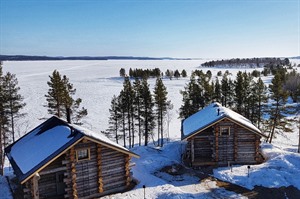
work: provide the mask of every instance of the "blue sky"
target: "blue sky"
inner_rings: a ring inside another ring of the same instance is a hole
[[[163,0],[159,1],[131,0],[115,1],[77,0],[0,0],[0,54],[46,55],[51,56],[134,56],[198,58],[216,58],[292,56],[300,55],[299,48],[299,33],[300,0],[225,0],[195,1]]]

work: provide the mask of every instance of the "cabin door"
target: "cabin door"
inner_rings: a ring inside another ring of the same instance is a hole
[[[57,195],[64,195],[65,191],[65,184],[63,180],[64,180],[64,172],[57,172],[56,175],[56,185]]]

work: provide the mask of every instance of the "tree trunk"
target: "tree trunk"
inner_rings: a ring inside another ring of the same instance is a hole
[[[163,132],[163,115],[161,111],[161,117],[160,115],[161,119],[160,117],[161,121],[161,147],[163,147],[164,142],[163,137],[164,139]]]
[[[128,108],[127,119],[128,124],[128,128],[129,142],[129,148],[131,148],[131,143],[132,145],[131,140],[131,135],[132,137],[131,132],[131,121],[130,108]]]
[[[123,134],[124,146],[126,149],[126,134],[125,121],[125,114],[123,111],[122,115],[123,119],[122,117],[123,130]]]
[[[4,155],[3,150],[4,146],[3,148],[4,145],[2,137],[3,137],[2,132],[2,127],[0,123],[0,175],[2,175],[3,177],[4,171]]]

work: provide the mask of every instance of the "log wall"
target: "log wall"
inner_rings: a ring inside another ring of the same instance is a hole
[[[260,140],[260,136],[237,124],[228,119],[224,119],[213,126],[199,133],[188,139],[186,151],[186,157],[189,161],[191,165],[199,165],[212,164],[227,165],[229,162],[233,164],[239,164],[237,163],[246,164],[246,163],[251,164],[258,163],[260,155],[259,150]],[[221,135],[221,127],[230,127],[230,135]]]
[[[131,181],[130,166],[130,156],[128,155],[86,139],[84,139],[72,147],[64,154],[58,158],[49,165],[40,171],[40,178],[38,181],[38,190],[39,198],[70,198],[75,199],[80,198],[85,199],[98,197],[118,191],[123,191],[130,186]],[[33,180],[29,179],[23,186],[24,198],[29,199],[34,198],[34,187]],[[77,161],[76,157],[76,150],[81,149],[85,149],[88,148],[90,152],[89,159]],[[63,174],[64,192],[62,195],[57,195],[57,176],[58,172]]]

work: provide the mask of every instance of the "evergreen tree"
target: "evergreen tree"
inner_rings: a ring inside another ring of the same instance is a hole
[[[252,91],[253,101],[252,108],[254,109],[252,112],[253,116],[251,121],[254,123],[257,123],[257,127],[260,129],[261,126],[259,125],[262,123],[263,119],[263,114],[266,107],[267,97],[267,89],[263,82],[261,78],[259,78],[257,82],[252,86]]]
[[[141,109],[141,115],[143,119],[144,128],[145,134],[144,133],[145,139],[145,146],[147,146],[149,141],[149,135],[153,132],[151,132],[154,128],[155,127],[153,109],[154,104],[153,102],[152,95],[149,88],[149,83],[148,85],[147,79],[144,78],[141,84],[141,92],[142,96]]]
[[[185,86],[183,91],[180,91],[183,97],[183,104],[180,108],[180,113],[179,111],[180,118],[184,119],[197,112],[204,103],[204,100],[202,95],[202,91],[198,84],[197,83],[195,78],[195,74],[192,74],[190,80],[190,82]]]
[[[56,115],[58,117],[62,117],[63,108],[63,98],[64,88],[65,90],[63,83],[62,78],[60,74],[57,70],[54,70],[51,77],[50,75],[50,81],[47,82],[47,83],[49,87],[48,94],[46,95],[45,96],[47,100],[48,104],[48,113]]]
[[[109,110],[110,115],[109,120],[109,127],[107,131],[113,136],[110,137],[114,137],[116,141],[117,144],[119,139],[118,132],[119,132],[120,120],[121,116],[118,103],[118,98],[114,95],[111,102],[111,108]]]
[[[80,110],[80,105],[82,101],[80,97],[74,100],[72,96],[76,94],[76,89],[73,88],[73,84],[70,83],[68,78],[65,76],[61,77],[60,73],[58,71],[54,70],[51,77],[50,75],[50,81],[47,82],[47,83],[49,87],[48,94],[46,95],[45,96],[48,103],[48,112],[49,114],[53,114],[59,117],[63,117],[64,115],[67,120],[68,120],[68,111],[71,116],[72,116],[71,120],[76,124],[81,124],[80,120],[85,116],[87,115],[87,111],[83,106]]]
[[[10,142],[12,138],[13,143],[15,140],[15,119],[25,115],[20,113],[20,110],[26,105],[23,102],[23,97],[18,93],[20,89],[18,86],[18,82],[15,75],[8,72],[3,76],[2,68],[2,64],[0,61],[0,175],[3,175],[3,168],[5,159],[4,154],[4,149]]]
[[[213,99],[217,102],[221,103],[222,101],[222,97],[221,86],[219,82],[218,78],[216,78],[214,89],[214,95]]]
[[[171,103],[167,101],[167,95],[168,93],[166,88],[161,79],[162,78],[157,78],[156,83],[154,90],[154,101],[156,108],[156,113],[158,132],[158,146],[163,146],[163,141],[164,135],[163,137],[164,128],[163,124],[164,118],[167,112],[168,104]]]
[[[136,78],[133,84],[133,88],[135,96],[134,97],[134,102],[135,112],[134,116],[136,121],[137,121],[138,133],[139,141],[139,146],[141,146],[142,132],[143,128],[142,123],[143,123],[143,119],[141,115],[141,105],[143,98],[142,94],[142,90],[141,81],[137,78]]]
[[[9,118],[7,114],[7,96],[5,92],[4,84],[4,80],[2,69],[2,62],[0,62],[0,175],[3,175],[4,173],[4,168],[5,158],[4,149],[8,144],[8,133],[7,135],[8,129],[8,124]]]
[[[286,124],[286,122],[282,121],[284,110],[284,106],[286,102],[288,95],[288,94],[283,88],[283,83],[281,75],[278,71],[272,80],[270,85],[269,86],[271,94],[270,98],[273,100],[271,108],[270,117],[272,123],[269,138],[269,143],[271,143],[274,136],[275,130],[275,128],[284,128]]]
[[[126,103],[124,95],[125,96],[123,89],[122,91],[121,89],[120,95],[118,97],[118,105],[120,112],[120,120],[121,128],[123,135],[123,146],[126,147]]]
[[[4,91],[7,95],[6,100],[8,110],[9,120],[12,136],[12,141],[15,142],[15,119],[16,119],[25,115],[21,114],[20,111],[25,105],[23,101],[24,98],[18,93],[20,89],[20,87],[18,87],[18,81],[15,75],[9,72],[4,76],[3,80],[4,86]]]
[[[248,96],[245,96],[244,87],[244,79],[243,75],[241,71],[240,70],[237,74],[235,82],[235,99],[236,111],[241,114],[243,115],[243,107],[245,99]]]
[[[284,89],[289,92],[289,94],[291,97],[294,103],[298,102],[299,100],[300,91],[299,87],[300,83],[300,73],[297,73],[296,70],[293,70],[287,74],[285,83],[284,84]]]
[[[120,76],[121,77],[125,77],[126,76],[126,72],[124,68],[121,68],[119,72]]]
[[[178,70],[175,70],[174,75],[174,76],[177,80],[180,76],[180,74]]]
[[[221,86],[222,100],[222,105],[226,107],[231,107],[233,103],[232,100],[233,100],[234,92],[234,85],[231,79],[228,79],[228,78],[226,74],[224,74],[221,82]]]
[[[183,78],[187,77],[187,73],[185,69],[183,69],[181,73],[181,75]]]

